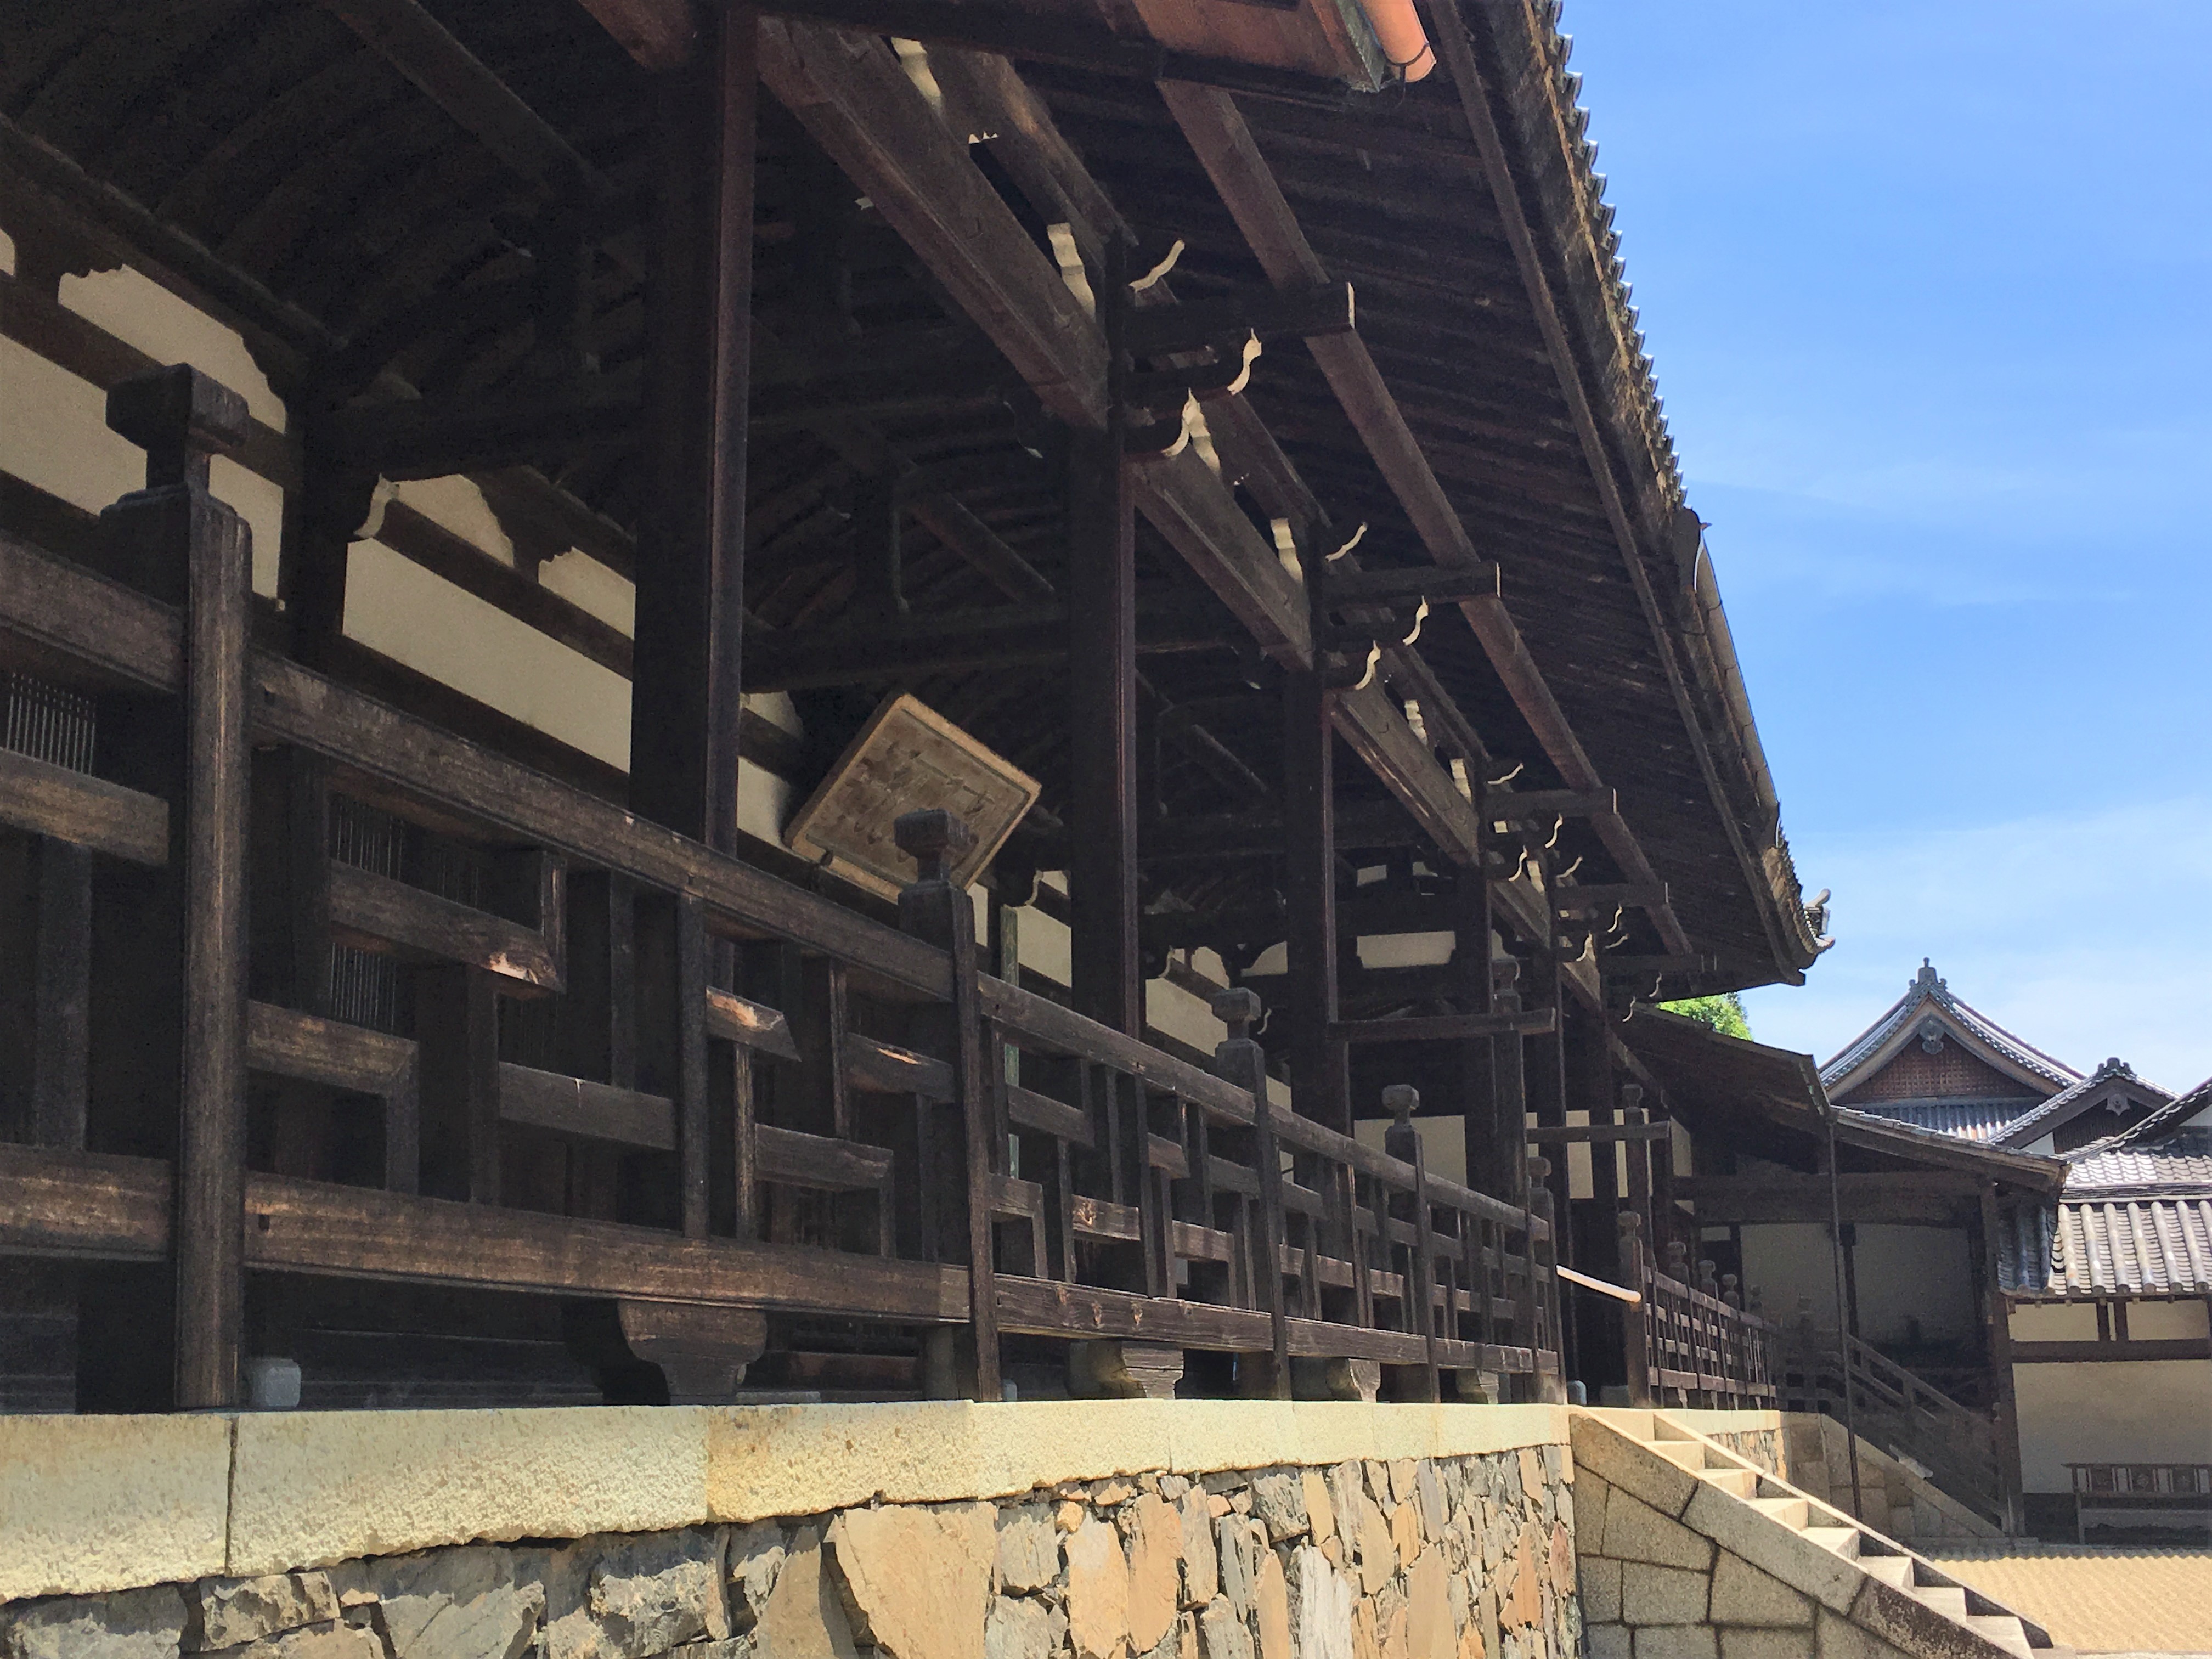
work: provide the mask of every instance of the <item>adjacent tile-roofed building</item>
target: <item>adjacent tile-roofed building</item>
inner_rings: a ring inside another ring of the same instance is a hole
[[[1875,1101],[1857,1104],[1850,1109],[1863,1115],[1981,1143],[1992,1143],[2022,1116],[2023,1109],[2033,1108],[2033,1101],[2018,1097],[1969,1097]]]
[[[2149,1121],[2072,1155],[2067,1186],[2057,1206],[2019,1212],[2011,1235],[2001,1242],[2001,1282],[2015,1295],[2054,1297],[2212,1296],[2212,1127],[2166,1127],[2212,1109],[2212,1079],[2173,1103],[2155,1130]]]
[[[1927,960],[1899,1000],[1821,1067],[1821,1081],[1831,1100],[1856,1107],[1911,1099],[2008,1097],[2037,1103],[2084,1080],[2081,1073],[2008,1031],[1954,995]]]
[[[2105,1060],[2091,1076],[2013,1118],[1996,1137],[1999,1145],[2022,1149],[2047,1138],[2053,1140],[2052,1150],[2063,1153],[2100,1139],[2100,1130],[2114,1133],[2142,1123],[2175,1098],[2168,1091],[2138,1077],[2132,1067],[2116,1057]]]

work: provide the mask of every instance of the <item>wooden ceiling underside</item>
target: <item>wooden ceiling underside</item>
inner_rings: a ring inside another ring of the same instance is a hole
[[[432,0],[434,17],[519,100],[526,118],[503,147],[459,125],[328,9],[301,0],[149,0],[118,29],[109,4],[6,23],[0,94],[10,146],[46,144],[244,280],[264,366],[286,396],[441,400],[527,396],[549,372],[536,325],[546,249],[564,236],[589,246],[580,330],[562,349],[595,359],[600,385],[631,396],[642,370],[652,81],[581,6]],[[1594,770],[1617,793],[1632,843],[1569,823],[1561,843],[1587,883],[1635,882],[1621,848],[1640,848],[1696,953],[1719,958],[1732,984],[1794,975],[1810,958],[1777,935],[1752,806],[1722,807],[1700,751],[1717,723],[1671,682],[1648,597],[1639,594],[1456,94],[1442,74],[1382,95],[1237,102],[1315,256],[1356,289],[1358,331],[1477,553],[1498,563],[1504,605]],[[868,618],[859,526],[886,471],[924,473],[903,485],[904,589],[917,618],[1051,600],[1065,586],[1064,491],[1051,422],[929,268],[860,196],[793,112],[763,99],[758,179],[755,430],[750,452],[748,599],[763,629],[831,639]],[[1280,720],[1259,653],[1183,557],[1148,526],[1139,530],[1140,589],[1170,650],[1144,656],[1145,706],[1158,720],[1158,805],[1170,818],[1271,811]],[[1184,303],[1269,285],[1251,245],[1157,89],[1139,79],[1030,64],[1022,73],[1112,205],[1141,237],[1188,243],[1170,280]],[[1359,554],[1370,569],[1430,563],[1422,539],[1312,354],[1291,339],[1269,343],[1245,395],[1332,526],[1368,526]],[[1041,778],[1048,810],[1066,798],[1065,676],[1048,660],[805,688],[795,692],[824,762],[886,691],[904,685]],[[1516,788],[1586,787],[1561,772],[1468,623],[1449,608],[1430,618],[1417,649]],[[648,476],[633,434],[616,428],[544,457],[541,470],[607,520],[635,528]],[[1199,906],[1251,901],[1279,884],[1264,860],[1156,868],[1151,885]],[[1049,253],[1051,212],[997,139],[969,152],[1036,243]],[[822,404],[844,369],[872,376],[878,395],[857,413]],[[1363,768],[1340,765],[1340,797],[1388,812],[1386,792]],[[1625,949],[1658,954],[1668,944],[1632,910]],[[1248,489],[1239,500],[1264,539],[1267,518]],[[1645,450],[1642,489],[1668,494]]]

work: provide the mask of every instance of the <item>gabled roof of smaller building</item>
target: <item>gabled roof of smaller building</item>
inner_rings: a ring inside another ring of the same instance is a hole
[[[2212,1295],[2212,1127],[2176,1127],[2212,1107],[2212,1079],[2208,1079],[2133,1127],[2066,1155],[2068,1180],[2059,1204],[2019,1211],[2000,1246],[2001,1283],[2018,1294],[2057,1297]]]
[[[1890,1100],[1864,1103],[1847,1109],[1863,1115],[1879,1118],[1979,1143],[1992,1143],[2027,1109],[2039,1109],[2039,1103],[2017,1097],[1967,1097]]]
[[[1956,1039],[1972,1053],[2040,1096],[2052,1094],[2084,1080],[2081,1073],[2033,1046],[1954,995],[1927,958],[1902,997],[1820,1067],[1820,1079],[1832,1097],[1847,1092],[1853,1085],[1879,1068],[1914,1037],[1938,1045],[1946,1037]]]
[[[2114,1056],[2103,1061],[2090,1076],[2057,1093],[2027,1112],[2015,1115],[1996,1138],[1999,1145],[2023,1146],[2116,1098],[2144,1100],[2160,1107],[2174,1099],[2170,1092],[2138,1077],[2131,1066]]]

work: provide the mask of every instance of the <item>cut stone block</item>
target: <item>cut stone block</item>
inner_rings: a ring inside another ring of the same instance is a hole
[[[1809,1626],[1802,1629],[1771,1629],[1723,1628],[1720,1632],[1720,1659],[1814,1659],[1814,1632]]]
[[[1606,1501],[1603,1555],[1703,1571],[1711,1566],[1714,1553],[1712,1542],[1700,1533],[1658,1512],[1626,1489],[1616,1487]],[[1738,1513],[1761,1528],[1771,1525],[1739,1506]],[[1724,1494],[1711,1494],[1722,1504],[1732,1504]]]
[[[1624,1564],[1620,1595],[1623,1619],[1637,1626],[1703,1623],[1707,1619],[1710,1579],[1705,1572],[1632,1561]]]
[[[1729,1551],[1722,1551],[1718,1557],[1711,1581],[1711,1618],[1716,1625],[1775,1627],[1811,1626],[1814,1620],[1813,1599],[1753,1566]]]
[[[1580,1562],[1577,1574],[1583,1618],[1591,1623],[1619,1621],[1622,1617],[1621,1594],[1623,1564],[1618,1560],[1589,1555]]]
[[[67,1599],[0,1609],[0,1635],[10,1659],[173,1659],[179,1652],[187,1614],[184,1597],[174,1586],[164,1585],[108,1594],[94,1600]]]
[[[1615,1624],[1588,1626],[1585,1630],[1589,1659],[1633,1659],[1632,1634],[1626,1626]]]
[[[1717,1490],[1707,1486],[1696,1494],[1683,1517],[1686,1524],[1752,1565],[1838,1612],[1848,1610],[1863,1577],[1855,1563]]]
[[[514,1552],[482,1546],[366,1560],[332,1570],[343,1595],[353,1583],[374,1599],[394,1659],[449,1659],[455,1655],[484,1656],[486,1659],[517,1659],[532,1646],[545,1608],[545,1589],[541,1583],[517,1582]]]
[[[277,1574],[251,1578],[205,1580],[188,1588],[188,1595],[197,1605],[202,1629],[201,1643],[207,1650],[240,1645],[295,1628],[337,1621],[340,1614],[337,1601],[326,1573],[315,1571]]]
[[[1716,1632],[1711,1626],[1682,1625],[1639,1627],[1634,1631],[1634,1659],[1717,1659]]]
[[[1598,1419],[1576,1413],[1570,1424],[1574,1458],[1578,1474],[1594,1474],[1671,1518],[1680,1515],[1700,1484],[1695,1476],[1657,1455],[1651,1447],[1630,1441]]]

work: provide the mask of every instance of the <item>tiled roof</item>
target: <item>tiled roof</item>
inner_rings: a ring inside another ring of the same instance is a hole
[[[1824,1085],[1848,1074],[1919,1018],[1924,1006],[1931,1005],[1961,1030],[1978,1039],[2021,1068],[2062,1091],[2083,1080],[2081,1073],[2029,1044],[1953,995],[1926,959],[1905,994],[1880,1018],[1820,1068]]]
[[[2179,1096],[2131,1127],[2078,1149],[2070,1157],[2077,1161],[2124,1146],[2147,1146],[2154,1143],[2182,1138],[2175,1133],[2193,1118],[2212,1110],[2212,1079],[2209,1079]]]
[[[2073,1108],[2108,1084],[2124,1083],[2136,1085],[2127,1092],[2161,1106],[2172,1098],[2167,1091],[2139,1078],[2128,1064],[2113,1056],[2102,1062],[2090,1076],[2057,1094],[2016,1119],[2002,1133],[2007,1145],[2021,1146],[2057,1128],[2075,1115]]]
[[[1869,1103],[1842,1109],[1979,1143],[1989,1143],[2021,1117],[2024,1110],[2037,1108],[2039,1103],[2014,1097],[1896,1100]]]
[[[2057,1206],[2020,1209],[2000,1243],[2000,1281],[2016,1294],[2065,1295],[2212,1295],[2212,1128],[2174,1132],[2156,1141],[2136,1142],[2130,1133],[2072,1156],[2067,1187]],[[2209,1084],[2196,1091],[2200,1107],[2212,1099]]]

